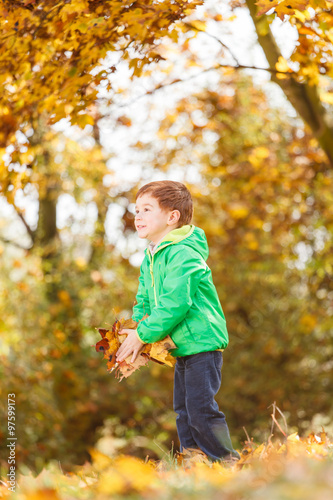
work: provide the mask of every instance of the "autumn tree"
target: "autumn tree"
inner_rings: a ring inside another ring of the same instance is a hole
[[[135,75],[139,75],[146,64],[162,59],[154,47],[162,37],[168,36],[177,41],[178,32],[174,24],[203,1],[197,0],[175,0],[140,2],[110,0],[106,2],[82,0],[62,1],[38,0],[3,2],[0,9],[1,19],[0,55],[1,75],[1,123],[0,136],[1,158],[5,152],[7,146],[11,145],[10,160],[1,160],[1,192],[6,193],[26,185],[25,173],[17,165],[37,167],[31,154],[28,163],[21,157],[22,141],[18,141],[17,132],[25,135],[42,114],[49,126],[66,117],[70,118],[71,124],[76,124],[83,128],[95,121],[90,109],[99,97],[99,89],[111,92],[104,100],[106,104],[112,101],[112,85],[110,77],[116,70],[116,64],[110,62],[109,53],[117,54],[119,60],[127,60]],[[26,139],[24,147],[29,149],[30,142]],[[8,169],[8,163],[15,167]]]
[[[30,121],[42,114],[46,114],[48,125],[66,117],[81,127],[94,122],[90,109],[97,101],[107,105],[113,102],[114,95],[112,76],[117,70],[114,54],[118,61],[127,61],[133,78],[140,77],[146,68],[164,60],[160,47],[166,39],[180,44],[182,33],[187,31],[187,36],[194,37],[200,32],[209,32],[204,19],[185,19],[202,1],[166,0],[162,2],[133,2],[73,0],[69,2],[44,0],[2,2],[2,29],[0,38],[1,52],[1,120],[0,143],[3,149],[12,144],[11,158],[1,165],[1,189],[4,193],[25,183],[24,173],[16,167],[8,171],[8,163],[26,166],[21,156],[16,133],[30,129]],[[331,37],[332,24],[331,3],[325,0],[259,1],[250,0],[246,2],[230,2],[232,8],[247,7],[256,27],[258,38],[268,62],[267,70],[275,83],[279,85],[299,115],[307,124],[332,163],[332,126],[328,117],[331,101],[332,46]],[[289,61],[284,59],[269,26],[277,15],[298,31],[298,41]],[[225,66],[225,55],[232,56],[235,68],[243,67],[223,40],[218,40],[223,50],[214,67]],[[208,6],[206,17],[221,25],[228,20],[218,13],[218,6]]]

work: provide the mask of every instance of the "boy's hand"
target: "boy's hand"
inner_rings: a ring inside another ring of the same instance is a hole
[[[132,329],[122,329],[118,334],[127,334],[127,337],[121,345],[116,354],[116,361],[119,362],[123,361],[127,357],[133,353],[131,361],[133,363],[137,357],[139,353],[143,348],[145,344],[140,341],[137,335],[137,331]]]

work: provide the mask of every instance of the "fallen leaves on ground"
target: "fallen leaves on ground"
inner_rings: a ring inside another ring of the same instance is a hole
[[[53,500],[92,499],[103,500],[109,498],[155,499],[157,497],[164,500],[176,498],[186,499],[201,498],[203,494],[212,498],[226,498],[230,500],[261,499],[279,500],[283,498],[321,500],[330,500],[333,486],[333,447],[324,431],[301,439],[297,433],[289,435],[283,442],[277,441],[256,445],[251,441],[246,442],[238,462],[211,463],[201,451],[190,449],[182,453],[170,454],[158,463],[148,458],[144,461],[135,457],[122,455],[112,458],[95,449],[90,450],[91,462],[87,462],[70,473],[63,473],[60,462],[52,462],[36,477],[26,468],[22,467],[17,479],[16,492],[10,497],[16,500]],[[4,478],[0,484],[0,499],[9,497],[8,484]]]
[[[147,365],[149,360],[169,366],[174,366],[176,361],[174,357],[170,354],[170,350],[177,348],[169,335],[160,341],[152,344],[145,344],[143,349],[134,362],[131,362],[132,355],[128,356],[126,359],[119,363],[116,362],[116,353],[122,343],[126,338],[127,334],[120,334],[122,329],[136,329],[138,323],[130,319],[126,320],[122,319],[116,320],[110,329],[99,328],[98,330],[103,339],[95,344],[96,352],[104,352],[104,358],[107,359],[107,368],[110,373],[116,368],[115,376],[121,380],[130,376],[135,371],[141,367]]]

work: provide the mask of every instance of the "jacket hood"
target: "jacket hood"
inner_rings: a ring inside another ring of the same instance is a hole
[[[156,253],[163,248],[169,245],[173,244],[177,244],[181,242],[182,245],[187,245],[200,254],[202,258],[206,261],[208,257],[209,252],[207,240],[204,231],[200,228],[193,225],[185,225],[180,228],[170,231],[161,241],[157,247],[154,253]],[[149,252],[149,249],[146,251]]]

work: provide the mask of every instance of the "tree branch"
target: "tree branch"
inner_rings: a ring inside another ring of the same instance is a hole
[[[239,65],[223,64],[222,63],[216,65],[209,68],[204,69],[200,72],[187,78],[183,79],[174,79],[173,81],[159,84],[151,90],[149,90],[143,94],[128,102],[123,104],[115,104],[115,108],[122,108],[130,105],[136,102],[140,99],[148,95],[152,95],[157,91],[166,87],[173,85],[177,83],[183,83],[191,80],[203,74],[204,73],[222,68],[229,68],[237,70],[246,69],[266,71],[272,74],[282,74],[287,76],[285,77],[293,78],[296,74],[293,72],[282,72],[272,68],[263,68],[252,66],[237,64]]]
[[[189,28],[202,33],[216,40],[222,47],[228,51],[236,63],[236,65],[226,64],[217,64],[185,79],[175,79],[171,82],[159,84],[153,89],[124,104],[115,104],[115,108],[122,108],[130,105],[142,98],[168,86],[189,81],[206,72],[221,68],[246,69],[266,71],[270,73],[273,82],[278,84],[296,111],[303,120],[311,129],[314,135],[325,152],[331,165],[333,166],[333,129],[328,122],[326,111],[321,102],[318,93],[317,87],[305,83],[301,83],[296,80],[297,73],[293,72],[282,72],[275,69],[281,55],[281,53],[269,25],[267,32],[263,35],[258,26],[259,22],[263,20],[263,16],[257,17],[257,8],[254,0],[246,0],[247,5],[257,33],[258,41],[264,52],[269,65],[269,68],[260,68],[253,66],[239,64],[238,60],[229,47],[216,36],[198,28],[190,23],[183,23]],[[278,79],[278,74],[286,75],[283,79]]]
[[[30,250],[31,248],[32,247],[26,248],[28,247],[24,247],[14,241],[9,240],[1,236],[0,237],[0,241],[4,242],[3,243],[12,245],[20,249],[25,250]]]
[[[13,202],[12,205],[14,208],[17,214],[23,223],[30,237],[31,237],[32,243],[34,242],[35,234],[33,230],[30,227],[23,216],[23,215],[16,205]]]
[[[235,55],[233,53],[229,46],[228,46],[223,42],[218,37],[198,28],[194,26],[190,23],[184,22],[183,24],[191,29],[195,30],[195,31],[203,33],[207,36],[217,41],[222,47],[228,51],[234,60],[237,66],[240,66],[239,61]]]
[[[31,229],[29,225],[27,223],[22,214],[18,212],[18,215],[26,228],[28,233],[32,240],[33,242],[34,238],[34,233]]]

